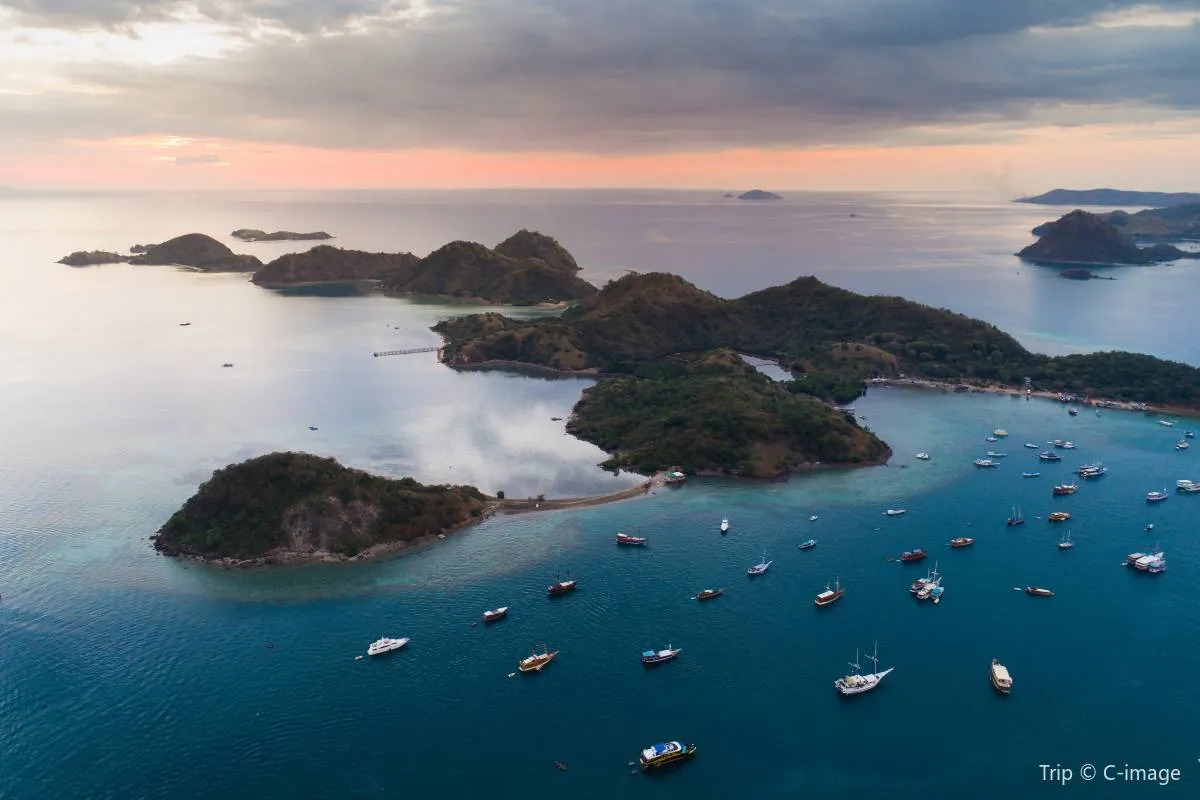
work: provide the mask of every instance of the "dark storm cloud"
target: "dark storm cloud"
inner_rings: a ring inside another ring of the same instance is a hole
[[[416,20],[394,18],[378,2],[231,2],[200,4],[210,13],[274,20],[300,31],[317,24],[328,34],[340,20],[356,17],[360,24],[339,34],[267,39],[221,59],[195,59],[156,68],[91,67],[70,78],[104,89],[66,107],[39,108],[37,98],[0,98],[0,120],[20,102],[28,129],[52,132],[66,121],[97,136],[155,131],[349,148],[450,146],[501,151],[543,149],[608,152],[892,141],[917,126],[987,123],[1001,127],[1018,124],[1034,109],[1048,122],[1120,121],[1111,109],[1121,104],[1146,104],[1172,116],[1200,109],[1200,29],[1181,27],[1076,27],[1102,13],[1131,8],[1133,3],[1074,0],[760,0],[657,0],[427,0],[434,13]],[[28,13],[86,15],[85,0],[20,0]],[[127,15],[161,13],[168,3],[108,4]],[[1200,9],[1200,0],[1160,3],[1168,10]]]

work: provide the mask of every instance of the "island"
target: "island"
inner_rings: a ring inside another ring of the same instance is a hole
[[[1085,268],[1074,267],[1063,270],[1060,274],[1061,277],[1073,280],[1090,280],[1094,279],[1101,280],[1116,280],[1116,278],[1111,276],[1105,276],[1092,272]]]
[[[319,245],[307,251],[283,255],[271,261],[255,273],[251,280],[256,284],[268,288],[281,288],[320,283],[333,283],[363,281],[376,282],[389,274],[410,271],[420,260],[409,253],[376,253],[338,248],[330,245]]]
[[[472,486],[423,485],[410,478],[392,479],[345,467],[333,459],[297,452],[274,452],[217,470],[152,537],[156,549],[163,554],[239,566],[361,559],[410,547],[483,517],[488,498]]]
[[[269,233],[255,229],[238,229],[231,233],[231,237],[247,242],[282,241],[303,241],[326,240],[334,238],[331,234],[323,231],[300,233],[288,231],[277,231]]]
[[[1099,217],[1115,227],[1132,240],[1137,241],[1200,241],[1200,202],[1144,210],[1132,214],[1122,210],[1115,210]],[[1054,223],[1050,222],[1038,226],[1031,231],[1036,236],[1042,236]]]
[[[96,250],[98,251],[76,251],[58,260],[58,263],[77,267],[124,262],[129,260],[129,256],[113,252]]]
[[[1200,193],[1131,191],[1106,188],[1083,190],[1072,190],[1059,188],[1040,195],[1019,198],[1013,202],[1050,205],[1098,206],[1143,206],[1158,207],[1200,202]]]
[[[1115,226],[1101,217],[1082,210],[1074,210],[1058,220],[1038,228],[1041,232],[1039,240],[1015,254],[1023,260],[1040,264],[1061,265],[1065,264],[1092,265],[1145,265],[1191,258],[1200,258],[1200,253],[1187,252],[1166,244],[1158,244],[1141,249]]]
[[[783,200],[782,196],[772,192],[758,189],[750,190],[738,195],[736,199],[743,200],[759,201],[768,200]]]
[[[184,266],[208,272],[252,272],[262,267],[261,261],[253,256],[236,254],[225,245],[209,236],[197,232],[176,237],[162,243],[148,246],[143,254],[131,256],[128,263],[140,265],[167,265]]]

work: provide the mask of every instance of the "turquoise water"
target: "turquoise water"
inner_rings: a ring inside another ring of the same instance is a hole
[[[405,559],[252,573],[216,570],[156,556],[146,539],[215,467],[273,449],[306,449],[385,474],[558,496],[610,490],[637,480],[596,470],[601,452],[564,434],[561,421],[586,383],[448,371],[426,356],[372,359],[371,351],[437,342],[426,326],[457,309],[376,298],[282,297],[246,284],[244,278],[125,267],[73,270],[44,262],[75,247],[128,245],[178,223],[166,202],[158,212],[114,222],[110,206],[72,217],[25,209],[3,216],[6,287],[0,312],[0,798],[516,797],[549,790],[579,797],[879,796],[1054,797],[1064,790],[1042,780],[1040,764],[1179,767],[1184,781],[1159,793],[1196,797],[1199,692],[1187,676],[1196,652],[1197,495],[1146,506],[1145,492],[1200,476],[1200,447],[1172,449],[1187,421],[1168,431],[1149,416],[1115,411],[1069,417],[1057,402],[874,388],[854,406],[897,453],[886,468],[809,473],[775,485],[703,480],[623,504],[496,519]],[[830,686],[856,652],[878,641],[881,665],[897,668],[876,692],[847,703]],[[669,775],[629,775],[640,748],[673,737],[699,744],[697,759]],[[303,205],[275,218],[199,202],[207,228],[308,227]],[[1182,311],[1177,326],[1107,329],[1105,336],[1167,339],[1182,352],[1196,340]],[[1051,498],[1051,484],[1098,457],[1111,472],[1068,498]],[[906,588],[937,561],[947,590],[940,606],[914,603]],[[1167,552],[1168,572],[1152,577],[1119,566],[1124,554],[1159,544]],[[532,646],[560,648],[560,658],[538,676],[506,677]],[[1060,464],[1040,464],[1022,442],[1069,438],[1080,446]],[[992,656],[1008,664],[1016,683],[1011,698],[994,696],[986,677]],[[412,637],[408,649],[381,659],[356,659],[380,635]],[[638,663],[642,649],[682,646],[681,658],[649,672]],[[1054,548],[1064,529],[1037,519],[1056,509],[1072,511],[1073,551]],[[1150,790],[1100,779],[1085,788],[1092,797],[1135,797]],[[550,602],[544,586],[566,570],[581,581],[578,593]],[[836,577],[848,591],[835,607],[817,610],[811,598]],[[612,534],[631,525],[650,540],[646,549],[618,549]],[[970,462],[990,449],[1010,453],[995,471],[976,470]],[[495,605],[511,606],[511,618],[487,628],[471,624]],[[901,270],[931,297],[939,270]],[[916,546],[932,553],[920,566],[886,560]],[[690,599],[703,586],[725,586],[726,596],[703,604]],[[1003,526],[1012,504],[1021,504],[1029,524],[1016,530]],[[743,572],[766,551],[774,566],[754,581]],[[944,542],[960,534],[978,538],[975,547],[950,552]],[[1050,600],[1012,591],[1030,583],[1053,588]],[[1040,335],[1071,338],[1077,316]],[[536,206],[532,226],[569,214]],[[1138,317],[1139,282],[1121,313]],[[1012,434],[999,444],[983,441],[998,426]],[[506,227],[522,207],[501,205]],[[660,217],[697,212],[667,204]],[[1172,292],[1153,303],[1187,303]],[[360,203],[368,220],[384,212]]]

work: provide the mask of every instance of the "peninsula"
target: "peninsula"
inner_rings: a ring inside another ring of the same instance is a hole
[[[1156,244],[1150,247],[1140,248],[1112,223],[1099,216],[1080,210],[1074,210],[1056,221],[1039,227],[1040,240],[1016,253],[1021,259],[1039,264],[1092,265],[1145,265],[1190,258],[1200,258],[1200,253],[1190,253],[1166,244]]]
[[[1049,205],[1104,206],[1145,206],[1158,207],[1200,202],[1200,193],[1179,192],[1175,193],[1119,190],[1107,188],[1084,190],[1055,189],[1040,195],[1019,198],[1013,202]]]
[[[736,199],[743,200],[759,201],[766,200],[783,200],[782,196],[772,192],[758,189],[750,190],[738,195]]]
[[[126,262],[129,256],[107,251],[76,251],[58,260],[58,263],[77,267]]]
[[[1122,210],[1116,210],[1099,216],[1133,241],[1200,241],[1200,203],[1190,203],[1160,208],[1148,209],[1131,214]],[[1048,231],[1053,222],[1049,222],[1032,229],[1034,236],[1040,236]]]
[[[472,486],[425,486],[410,478],[396,480],[345,467],[334,460],[304,453],[276,452],[217,470],[153,537],[155,548],[163,554],[245,565],[364,558],[413,545],[482,517],[488,500]]]
[[[229,234],[234,238],[247,242],[282,241],[302,241],[327,240],[335,237],[324,231],[301,233],[287,231],[277,231],[269,233],[255,229],[238,229]]]
[[[126,262],[137,265],[159,265],[182,266],[209,272],[252,272],[262,267],[261,261],[253,256],[237,254],[215,239],[199,232],[179,236],[159,244],[133,245],[131,256],[107,251],[79,251],[59,259],[58,263],[74,266],[84,266]]]

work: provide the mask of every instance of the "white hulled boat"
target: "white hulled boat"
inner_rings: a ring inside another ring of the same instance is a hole
[[[395,651],[400,649],[407,645],[409,638],[392,638],[382,637],[369,645],[367,653],[370,656],[376,656]]]
[[[726,533],[729,529],[730,526],[728,518],[724,518],[721,522],[719,527],[720,533]]]
[[[1147,493],[1146,500],[1147,503],[1153,503],[1165,501],[1169,496],[1165,489],[1160,491],[1154,490]]]
[[[749,576],[757,576],[765,573],[769,568],[773,562],[766,559],[766,554],[765,550],[762,559],[758,564],[757,564],[746,569]]]
[[[894,668],[889,668],[883,671],[878,671],[877,642],[875,648],[875,655],[868,656],[873,662],[876,671],[866,675],[860,674],[860,666],[858,662],[858,655],[856,651],[856,662],[849,664],[854,670],[853,674],[839,678],[834,682],[835,688],[842,696],[858,695],[872,690],[878,686],[881,682]]]

